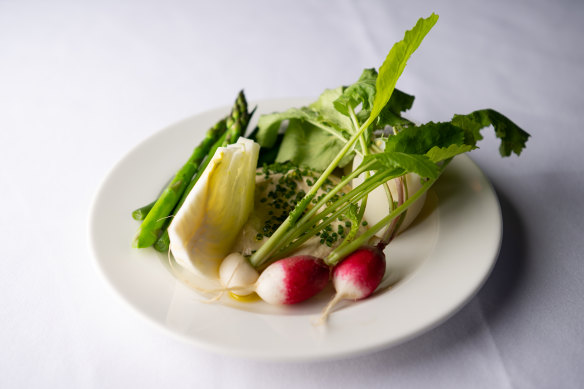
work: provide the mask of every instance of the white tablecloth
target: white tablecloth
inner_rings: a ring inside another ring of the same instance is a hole
[[[0,0],[0,244],[3,269],[0,273],[0,387],[96,387],[189,387],[244,388],[291,387],[572,388],[582,387],[584,331],[583,208],[583,117],[584,3],[577,1],[512,0],[474,1],[240,1],[18,1]],[[250,100],[289,96],[317,96],[323,89],[354,82],[364,67],[378,67],[393,43],[422,16],[435,11],[441,19],[409,63],[397,87],[417,96],[411,115],[421,121],[449,119],[451,115],[489,106],[506,114],[533,135],[520,158],[500,159],[496,140],[489,135],[472,156],[494,184],[503,209],[504,239],[497,265],[481,291],[463,309],[440,326],[406,343],[371,355],[314,363],[265,363],[210,354],[167,335],[122,304],[97,273],[87,243],[87,220],[92,197],[109,169],[135,144],[167,125],[201,111],[228,104],[242,87]]]

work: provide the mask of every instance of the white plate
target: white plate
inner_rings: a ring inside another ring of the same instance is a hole
[[[388,276],[383,284],[392,286],[363,301],[341,303],[324,327],[313,324],[330,295],[330,289],[303,305],[276,308],[262,302],[242,303],[233,301],[227,305],[202,303],[200,297],[170,274],[166,256],[151,249],[132,249],[131,242],[139,223],[131,219],[131,211],[155,198],[162,187],[188,157],[207,129],[229,111],[227,107],[197,115],[160,131],[134,148],[109,173],[97,194],[90,214],[89,231],[90,245],[101,273],[120,297],[144,316],[171,333],[204,349],[223,354],[266,360],[312,360],[337,358],[378,350],[411,338],[439,324],[455,312],[473,296],[489,274],[499,252],[502,228],[500,208],[492,187],[478,167],[466,156],[456,157],[430,193],[420,219],[388,246]],[[283,99],[259,102],[257,115],[306,104],[306,99]]]

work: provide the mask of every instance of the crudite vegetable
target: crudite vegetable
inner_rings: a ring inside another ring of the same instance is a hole
[[[133,219],[143,221],[133,241],[133,246],[137,248],[144,248],[154,245],[158,251],[166,252],[169,244],[168,234],[166,230],[173,216],[181,207],[193,187],[205,169],[218,147],[227,145],[236,142],[240,136],[246,129],[252,114],[248,112],[247,102],[244,93],[240,90],[230,114],[225,118],[218,121],[213,127],[208,130],[204,139],[193,151],[191,156],[163,191],[157,200],[132,212]]]
[[[177,263],[200,273],[204,276],[217,277],[220,263],[230,253],[230,249],[253,209],[256,168],[260,145],[248,139],[240,138],[235,144],[218,148],[210,162],[175,216],[168,229],[170,240],[170,249]]]
[[[243,296],[255,293],[269,304],[296,304],[320,293],[331,280],[337,293],[323,310],[322,321],[327,318],[341,299],[359,300],[374,294],[386,272],[385,248],[415,217],[422,207],[426,193],[439,178],[453,158],[476,148],[483,128],[492,126],[501,142],[499,150],[501,156],[519,155],[530,136],[505,116],[491,109],[478,110],[465,115],[456,115],[448,122],[413,123],[402,115],[413,106],[414,97],[394,88],[409,59],[438,20],[438,16],[434,14],[420,20],[391,49],[379,69],[365,69],[355,84],[326,90],[311,104],[261,116],[256,127],[246,139],[241,131],[236,144],[228,145],[210,130],[209,137],[227,147],[215,147],[207,154],[208,164],[199,163],[198,172],[190,182],[180,184],[191,188],[170,214],[157,212],[164,193],[154,206],[136,210],[134,217],[139,218],[148,213],[135,240],[137,248],[147,246],[161,236],[160,219],[174,215],[168,229],[170,251],[179,265],[193,272],[218,281],[223,287],[213,290]],[[237,104],[224,126],[231,129],[235,117],[245,117],[245,123],[250,120],[246,105],[242,111]],[[169,186],[174,188],[177,180],[189,180],[180,172]],[[369,195],[381,196],[382,201],[368,202]],[[156,220],[150,228],[149,218]]]
[[[330,269],[322,261],[315,257],[307,255],[298,255],[278,260],[266,268],[260,275],[249,263],[245,257],[238,253],[231,253],[222,263],[220,267],[220,279],[226,290],[232,291],[241,296],[256,292],[263,301],[272,304],[293,304],[304,301],[321,291],[328,284]]]

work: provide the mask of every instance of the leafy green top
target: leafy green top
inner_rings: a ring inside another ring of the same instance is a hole
[[[437,21],[439,16],[433,14],[427,18],[421,18],[412,29],[406,32],[404,38],[393,46],[379,70],[366,68],[354,84],[324,91],[315,102],[305,107],[264,115],[259,119],[256,139],[263,148],[278,148],[275,157],[276,162],[289,162],[323,172],[311,190],[315,191],[335,168],[344,166],[352,160],[355,153],[364,155],[363,161],[340,185],[365,172],[375,173],[339,201],[327,205],[326,198],[309,212],[304,212],[314,195],[311,191],[299,202],[288,218],[251,259],[252,265],[259,266],[298,245],[307,235],[326,227],[328,220],[341,214],[357,221],[362,215],[357,204],[364,209],[367,193],[391,179],[413,172],[426,179],[421,191],[426,191],[439,176],[450,159],[459,154],[473,150],[482,138],[481,130],[492,125],[496,135],[501,141],[500,154],[507,157],[512,153],[519,155],[530,136],[505,116],[491,109],[478,110],[466,115],[455,115],[450,122],[416,124],[403,117],[403,113],[412,107],[414,97],[394,88],[410,57]],[[420,193],[416,193],[393,209],[389,215],[363,235],[355,238],[351,235],[329,259],[329,263],[334,263],[404,211]],[[286,120],[289,124],[282,136],[281,127]],[[384,149],[380,147],[379,141],[384,141]]]

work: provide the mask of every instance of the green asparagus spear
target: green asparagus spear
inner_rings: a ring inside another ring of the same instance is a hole
[[[244,133],[249,123],[251,116],[255,109],[249,114],[246,100],[242,90],[238,96],[229,117],[227,119],[227,130],[222,137],[218,139],[209,151],[206,157],[200,165],[196,175],[191,181],[174,210],[172,215],[176,214],[186,199],[188,195],[202,174],[218,148],[223,147],[236,142],[239,137]],[[167,228],[170,223],[170,219],[164,227],[161,235],[155,243],[154,248],[160,252],[168,252],[170,241]]]
[[[144,220],[156,202],[157,201],[154,201],[149,204],[144,206],[137,209],[132,212],[132,216],[135,220],[140,221]]]
[[[139,221],[143,221],[152,208],[156,202],[156,199],[150,203],[137,209],[132,212],[132,216],[135,220]],[[175,177],[170,177],[170,179],[166,182],[164,186],[161,190],[157,197],[159,197],[172,180]]]
[[[249,123],[250,114],[248,112],[247,102],[243,93],[243,91],[240,91],[230,115],[227,119],[227,134],[223,146],[237,142],[238,139]]]
[[[174,178],[155,203],[138,230],[133,242],[133,246],[139,248],[148,247],[155,243],[162,232],[162,228],[170,214],[175,207],[192,178],[201,162],[205,157],[209,149],[226,130],[226,120],[224,119],[208,130],[206,136],[200,144],[196,147],[188,160],[176,174]]]

